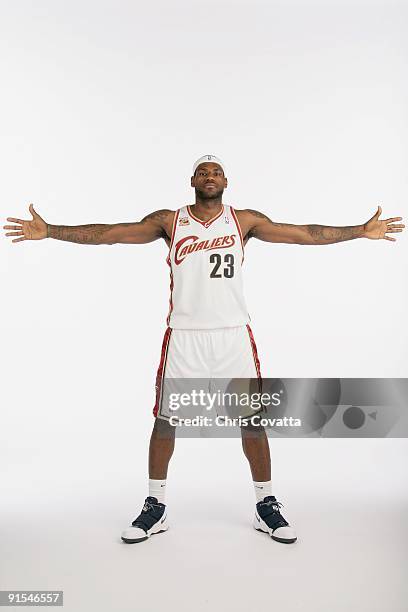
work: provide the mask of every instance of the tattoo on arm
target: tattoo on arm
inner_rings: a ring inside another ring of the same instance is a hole
[[[158,221],[162,221],[166,220],[166,219],[172,211],[167,209],[163,209],[156,211],[149,214],[143,218],[140,222],[141,223],[145,223],[150,220]]]
[[[264,214],[258,211],[251,209],[247,209],[247,212],[251,213],[254,216],[258,218],[264,219],[270,221],[270,219]]]
[[[307,232],[315,244],[326,244],[344,241],[354,239],[362,236],[364,232],[364,225],[339,227],[331,226],[326,226],[314,224],[311,224],[302,226]]]
[[[327,226],[315,224],[300,225],[272,222],[266,215],[255,210],[247,209],[253,216],[266,222],[262,224],[262,229],[255,226],[250,229],[247,235],[248,238],[253,237],[257,237],[265,232],[269,226],[275,228],[279,228],[283,230],[282,235],[293,237],[293,242],[298,244],[321,245],[334,243],[362,237],[364,233],[364,225],[338,227],[334,226]]]
[[[271,219],[264,214],[258,211],[251,209],[247,209],[247,211],[253,215],[255,217],[266,221],[270,224],[275,227],[285,227],[283,226],[288,225],[290,224],[285,224],[273,222]],[[255,227],[248,232],[248,238],[252,237],[256,237],[257,233]]]
[[[106,234],[113,226],[109,224],[91,224],[76,226],[69,226],[53,225],[47,224],[47,237],[54,238],[60,240],[83,244],[103,244],[103,238]],[[124,226],[132,225],[132,223],[125,223]]]
[[[124,228],[132,226],[144,226],[150,222],[154,223],[153,228],[156,232],[158,238],[160,237],[167,238],[167,234],[162,224],[173,211],[163,209],[152,213],[146,216],[139,222],[122,223],[114,225],[108,224],[90,224],[77,226],[47,225],[47,237],[82,244],[89,244],[93,245],[104,244],[112,244],[109,239],[113,235],[108,236],[111,229],[117,227]]]
[[[156,221],[161,223],[161,224],[165,222],[168,217],[172,214],[172,211],[168,209],[162,209],[151,213],[144,217],[140,222],[140,224],[145,224],[150,221]],[[167,233],[163,226],[161,228],[159,236],[164,238],[168,238]]]

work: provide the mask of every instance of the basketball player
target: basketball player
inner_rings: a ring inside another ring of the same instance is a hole
[[[122,541],[129,543],[141,542],[168,528],[165,500],[167,468],[175,446],[175,427],[170,425],[168,414],[162,400],[163,380],[208,377],[212,379],[244,378],[249,379],[260,377],[260,368],[254,339],[249,324],[249,317],[243,295],[241,269],[245,245],[249,239],[256,238],[263,241],[309,245],[323,245],[359,238],[396,240],[388,234],[402,232],[401,216],[380,220],[381,206],[365,224],[347,227],[334,227],[318,225],[297,225],[273,222],[265,215],[255,210],[237,210],[221,201],[227,184],[224,163],[215,156],[205,155],[195,162],[190,184],[195,190],[195,203],[175,211],[164,209],[149,214],[139,222],[74,226],[59,226],[46,223],[30,203],[31,221],[8,217],[9,222],[17,224],[4,226],[13,242],[50,238],[84,244],[146,244],[162,237],[169,248],[167,260],[170,267],[171,286],[170,307],[157,376],[155,418],[149,449],[149,495],[140,514],[122,534]],[[277,542],[292,543],[296,541],[295,530],[280,513],[281,504],[272,493],[269,445],[263,428],[241,427],[243,449],[251,470],[256,496],[254,527],[268,534]]]

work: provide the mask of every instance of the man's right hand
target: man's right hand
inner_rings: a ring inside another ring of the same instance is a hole
[[[34,209],[33,204],[30,204],[29,209],[32,215],[33,219],[28,221],[15,218],[7,218],[7,221],[20,224],[18,225],[7,225],[3,226],[3,229],[8,230],[13,230],[15,231],[5,233],[6,236],[20,236],[12,240],[12,242],[17,242],[25,240],[39,240],[47,237],[47,223],[42,218]]]

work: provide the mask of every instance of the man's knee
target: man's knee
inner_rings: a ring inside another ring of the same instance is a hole
[[[171,425],[168,420],[156,417],[154,425],[152,435],[159,438],[171,439],[175,437],[175,427]]]
[[[241,437],[244,439],[250,439],[248,438],[255,439],[259,439],[264,438],[266,434],[263,425],[254,424],[248,420],[245,425],[241,425]]]

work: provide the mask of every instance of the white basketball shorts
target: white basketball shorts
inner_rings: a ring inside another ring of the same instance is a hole
[[[167,419],[174,414],[169,409],[165,388],[171,388],[180,393],[188,391],[189,383],[197,379],[206,379],[200,382],[201,386],[208,384],[208,389],[212,391],[227,389],[230,380],[251,381],[251,390],[255,381],[258,390],[261,382],[260,364],[252,331],[249,325],[236,327],[204,330],[175,329],[167,328],[163,340],[160,363],[158,368],[156,380],[156,401],[153,411],[154,416]],[[246,407],[239,416],[245,417],[254,413]],[[215,411],[220,414],[219,406]]]

